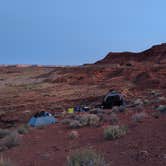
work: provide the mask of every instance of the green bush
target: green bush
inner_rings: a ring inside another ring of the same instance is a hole
[[[92,150],[86,149],[82,150],[77,150],[71,154],[68,158],[68,164],[66,165],[71,166],[109,166],[102,155],[99,154]]]
[[[127,132],[127,127],[126,126],[122,126],[114,125],[112,126],[108,126],[108,127],[104,129],[104,138],[107,140],[111,140],[116,139],[126,134]]]

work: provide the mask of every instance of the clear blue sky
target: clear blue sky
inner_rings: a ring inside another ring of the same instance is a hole
[[[166,41],[166,0],[0,0],[0,64],[16,64],[20,63],[25,64],[46,64],[73,65],[94,62],[102,58],[110,51],[141,51],[150,47],[155,44],[158,44]]]

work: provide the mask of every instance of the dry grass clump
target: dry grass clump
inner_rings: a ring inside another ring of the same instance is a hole
[[[103,156],[99,154],[92,150],[88,149],[83,149],[85,150],[77,150],[71,154],[70,155],[68,158],[67,162],[67,166],[109,166],[109,165],[105,160]]]
[[[93,114],[90,114],[89,117],[89,126],[94,127],[95,127],[99,126],[100,120],[100,119],[97,115]]]
[[[113,140],[118,138],[126,134],[127,132],[127,127],[125,126],[114,125],[112,126],[108,126],[108,127],[104,129],[104,138],[107,140]]]
[[[69,127],[74,129],[75,128],[80,128],[81,127],[81,123],[77,120],[71,120],[69,124]]]
[[[97,115],[93,114],[85,114],[81,116],[80,115],[79,121],[81,124],[81,126],[88,126],[95,127],[99,125],[100,121],[100,119]]]
[[[20,126],[17,130],[19,134],[27,134],[29,131],[29,126],[27,125],[24,125]]]
[[[65,125],[69,125],[71,121],[71,119],[64,119],[60,122]]]
[[[152,117],[155,117],[153,118],[158,119],[160,117],[161,113],[158,111],[152,113]]]
[[[0,166],[14,166],[14,164],[8,159],[6,159],[1,156],[0,159]]]
[[[10,134],[10,131],[6,129],[0,129],[0,138],[3,138]]]
[[[4,138],[3,142],[3,146],[8,147],[6,148],[11,148],[16,146],[20,144],[20,138],[18,133],[14,131],[9,134],[9,135]]]
[[[72,140],[78,138],[79,136],[79,135],[78,131],[74,131],[74,130],[70,132],[68,136],[70,140],[71,138]]]
[[[84,115],[77,116],[73,119],[75,120],[70,120],[66,122],[66,125],[69,121],[69,127],[72,128],[78,128],[86,126],[96,127],[99,126],[100,122],[100,119],[97,115],[93,114],[82,114]]]
[[[114,113],[114,112],[110,114],[110,119],[109,120],[110,124],[114,124],[113,125],[118,123],[119,119],[116,113]]]
[[[137,113],[132,116],[132,120],[135,122],[143,122],[143,121],[147,116],[148,115],[144,112],[139,112],[141,113]]]

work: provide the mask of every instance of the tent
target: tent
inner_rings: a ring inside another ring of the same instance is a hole
[[[28,125],[31,126],[36,127],[43,126],[56,123],[56,118],[55,120],[54,116],[51,116],[53,115],[49,113],[44,111],[40,111],[42,112],[37,113],[29,120]]]
[[[115,91],[110,91],[104,98],[103,103],[104,104],[102,104],[105,109],[107,109],[111,108],[115,106],[125,106],[125,102],[123,96],[119,93]]]

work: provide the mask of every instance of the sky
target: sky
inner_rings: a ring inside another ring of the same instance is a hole
[[[109,52],[115,52],[132,51],[137,52],[145,50],[154,45],[166,42],[166,9],[166,0],[85,0],[0,0],[0,64],[34,64],[57,65],[78,65],[88,63],[92,63],[104,57]]]

